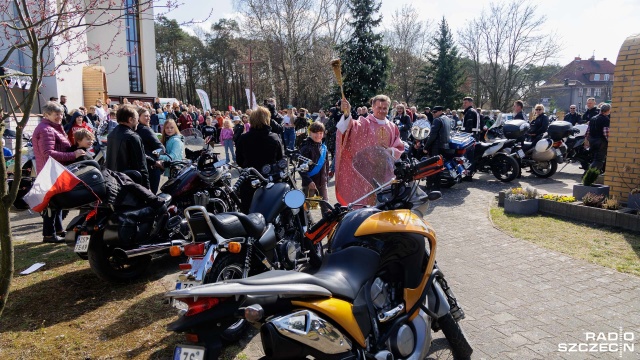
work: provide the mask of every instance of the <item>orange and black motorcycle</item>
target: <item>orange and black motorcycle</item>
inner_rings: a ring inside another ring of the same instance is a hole
[[[443,163],[441,156],[419,161],[394,163],[395,177],[366,194],[361,199],[376,194],[377,206],[357,208],[359,200],[347,206],[335,205],[307,235],[317,241],[328,232],[328,248],[320,268],[313,274],[275,270],[244,279],[231,280],[169,292],[167,297],[185,304],[185,309],[179,319],[169,325],[168,330],[186,334],[187,344],[176,346],[174,358],[203,359],[217,359],[222,345],[219,334],[240,318],[261,325],[260,334],[266,359],[301,359],[311,357],[318,359],[424,359],[429,351],[433,331],[442,330],[457,358],[468,358],[473,351],[457,322],[464,315],[436,263],[436,233],[422,218],[427,203],[440,197],[440,192],[425,194],[418,188],[416,180],[442,171]]]

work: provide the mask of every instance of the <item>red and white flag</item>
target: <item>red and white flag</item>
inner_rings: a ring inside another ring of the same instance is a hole
[[[229,111],[235,111],[235,107],[230,105],[228,107]]]
[[[23,199],[33,211],[38,212],[45,210],[52,196],[72,190],[77,185],[82,181],[65,167],[50,156],[45,165],[39,172],[31,189],[23,198]]]

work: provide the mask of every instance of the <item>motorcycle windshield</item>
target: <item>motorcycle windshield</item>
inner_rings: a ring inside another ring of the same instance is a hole
[[[354,155],[352,161],[352,165],[355,172],[353,181],[352,192],[353,199],[359,199],[379,186],[394,178],[394,165],[395,159],[386,148],[378,145],[363,148]],[[375,193],[363,200],[357,202],[361,204],[371,205],[375,204]]]

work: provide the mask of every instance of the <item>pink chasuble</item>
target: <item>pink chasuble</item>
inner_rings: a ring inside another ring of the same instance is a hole
[[[399,159],[404,150],[404,145],[400,138],[399,131],[396,125],[388,121],[379,125],[374,116],[370,114],[366,117],[360,117],[356,120],[352,119],[347,130],[344,134],[340,130],[336,131],[336,198],[343,205],[347,205],[377,187],[376,183],[383,183],[393,178],[393,162]],[[375,205],[375,194],[358,203],[370,205]],[[388,148],[393,148],[393,157],[389,152]]]

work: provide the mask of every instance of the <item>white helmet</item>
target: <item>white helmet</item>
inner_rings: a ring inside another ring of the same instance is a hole
[[[543,152],[547,150],[551,147],[552,143],[551,139],[540,139],[535,145],[535,151],[539,152]]]
[[[411,129],[411,133],[414,139],[418,140],[422,140],[428,137],[428,136],[430,132],[430,125],[429,121],[425,119],[421,119],[414,122],[414,124]]]

